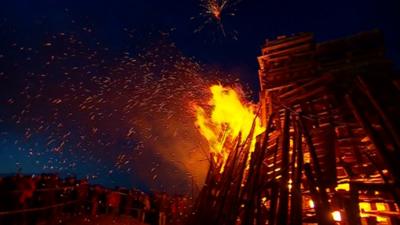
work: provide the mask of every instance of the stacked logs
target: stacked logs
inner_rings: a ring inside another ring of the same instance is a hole
[[[260,65],[259,76],[261,89],[260,96],[261,114],[266,131],[258,137],[255,149],[250,152],[249,145],[240,145],[240,141],[233,147],[222,175],[211,167],[207,180],[199,199],[191,224],[242,224],[247,225],[320,224],[324,225],[339,224],[400,224],[399,201],[400,155],[400,100],[400,78],[389,61],[384,57],[383,36],[378,30],[363,33],[347,38],[316,44],[312,34],[304,33],[287,37],[283,36],[266,43],[258,60]],[[250,161],[245,159],[250,153]]]

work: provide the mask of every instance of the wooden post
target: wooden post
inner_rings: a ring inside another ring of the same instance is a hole
[[[279,193],[279,187],[276,181],[274,179],[271,183],[271,189],[270,204],[268,222],[268,224],[274,225],[276,220],[276,213],[277,201]]]
[[[384,182],[385,185],[391,186],[390,183],[390,182],[386,176],[384,174],[381,167],[380,169],[380,167],[369,154],[366,153],[364,154],[369,161],[375,168],[378,172],[382,178]],[[393,198],[397,205],[400,205],[400,199],[397,192],[395,188],[391,191]]]
[[[345,202],[344,207],[346,212],[347,218],[347,224],[352,225],[361,225],[359,207],[359,197],[358,190],[357,186],[353,183],[350,183],[350,197],[345,199],[344,204]]]
[[[302,170],[303,164],[302,141],[302,132],[299,124],[297,120],[296,123],[293,125],[295,129],[293,153],[292,163],[294,163],[296,159],[296,168],[293,164],[292,177],[291,203],[290,218],[290,225],[302,225],[302,199],[301,190]]]
[[[385,143],[379,137],[374,129],[371,124],[365,116],[366,115],[362,114],[360,109],[353,99],[348,93],[345,97],[348,105],[353,114],[357,120],[364,129],[370,139],[376,148],[380,153],[382,157],[388,166],[394,176],[394,179],[398,182],[399,182],[400,174],[400,167],[398,166],[400,163],[398,159],[394,158],[386,148]]]
[[[282,137],[281,150],[282,148],[281,156],[282,154],[281,170],[282,178],[281,176],[280,187],[279,203],[278,214],[278,219],[277,224],[284,225],[288,223],[287,219],[288,215],[288,196],[289,192],[288,187],[289,165],[289,141],[290,135],[289,131],[290,125],[290,113],[288,109],[286,109],[285,112],[283,129],[282,133]]]
[[[315,209],[318,219],[318,224],[323,225],[333,225],[335,224],[328,208],[325,202],[323,202],[322,194],[317,190],[317,186],[314,179],[311,169],[310,165],[311,164],[308,163],[304,164],[304,171],[306,175],[311,195],[315,205]]]
[[[233,151],[229,154],[224,171],[223,178],[226,178],[221,180],[220,191],[221,195],[220,193],[218,204],[216,206],[218,209],[215,216],[216,216],[216,222],[218,225],[220,218],[224,216],[223,213],[225,207],[229,197],[229,193],[231,190],[232,183],[232,179],[236,163],[239,153],[241,149],[241,135],[240,133],[236,141],[237,143]]]
[[[395,123],[387,114],[387,113],[378,100],[371,91],[369,86],[365,80],[365,79],[360,76],[358,76],[358,81],[360,88],[360,89],[368,98],[381,117],[384,124],[389,131],[390,135],[394,141],[397,147],[398,152],[400,148],[400,136],[398,131],[395,125]]]
[[[299,120],[304,136],[305,137],[309,152],[313,163],[313,167],[315,172],[317,184],[318,184],[319,190],[321,194],[322,201],[329,209],[328,197],[326,191],[326,186],[323,180],[323,177],[318,158],[315,147],[313,143],[312,138],[304,121],[301,115],[300,114]]]
[[[254,212],[257,207],[256,207],[259,203],[258,192],[260,192],[259,188],[261,181],[260,176],[261,178],[261,171],[262,163],[268,147],[269,135],[271,128],[274,115],[270,115],[264,136],[263,143],[257,143],[257,147],[253,153],[251,158],[250,165],[249,173],[247,179],[246,185],[246,189],[247,201],[245,205],[246,206],[243,220],[243,224],[253,224],[252,221],[256,218]]]

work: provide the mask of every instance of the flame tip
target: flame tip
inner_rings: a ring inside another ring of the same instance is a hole
[[[210,151],[213,155],[215,163],[222,165],[226,162],[230,149],[239,136],[247,137],[251,134],[250,141],[253,150],[255,143],[255,137],[262,133],[264,129],[261,124],[258,114],[255,110],[254,105],[246,101],[244,97],[243,92],[239,87],[234,87],[224,86],[219,83],[210,86],[210,91],[212,95],[209,103],[212,109],[208,115],[201,106],[196,106],[196,124],[198,127],[201,134],[205,137],[209,144]]]

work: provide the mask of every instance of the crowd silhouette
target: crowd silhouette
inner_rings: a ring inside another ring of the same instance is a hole
[[[26,175],[17,174],[13,176],[0,177],[0,224],[14,225],[55,224],[63,224],[67,223],[75,218],[80,217],[88,221],[92,218],[104,215],[115,217],[122,216],[130,216],[144,223],[155,225],[179,225],[184,223],[188,217],[191,209],[191,197],[180,195],[172,196],[165,193],[157,192],[145,193],[135,189],[129,189],[117,187],[113,189],[106,188],[102,186],[89,184],[87,180],[70,177],[63,179],[54,174]]]

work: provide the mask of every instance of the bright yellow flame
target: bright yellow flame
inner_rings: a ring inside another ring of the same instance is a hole
[[[360,202],[359,205],[360,213],[360,217],[370,217],[371,215],[372,214],[367,213],[373,211],[371,205],[371,203],[365,202]],[[386,210],[386,206],[385,203],[376,203],[376,207],[377,211],[384,211]],[[386,217],[380,216],[376,216],[377,221],[380,222],[386,222],[388,219]]]
[[[304,164],[305,163],[310,163],[311,160],[310,157],[311,159],[310,154],[309,152],[305,152],[303,155]]]
[[[361,202],[359,203],[360,215],[362,217],[368,217],[369,215],[362,212],[364,212],[371,211],[371,207],[370,203],[366,202]]]
[[[333,213],[332,211],[332,216],[334,221],[340,222],[342,220],[340,211],[334,211]]]
[[[385,203],[379,202],[381,203],[376,203],[377,212],[378,211],[383,211],[387,210],[386,205]],[[387,222],[388,218],[383,217],[379,216],[377,216],[377,221],[380,222]]]
[[[201,134],[206,138],[209,144],[210,150],[214,155],[214,160],[224,166],[231,148],[223,148],[228,140],[231,142],[237,138],[240,132],[243,144],[250,133],[254,120],[255,126],[253,137],[249,137],[251,141],[251,150],[254,150],[255,140],[256,136],[264,132],[265,129],[262,127],[260,119],[256,115],[256,111],[253,105],[245,102],[243,96],[233,89],[225,87],[221,85],[214,85],[210,87],[212,98],[209,102],[211,108],[211,115],[208,115],[204,109],[198,106],[195,106],[196,114],[196,124],[199,129]]]
[[[262,198],[262,203],[265,203],[267,200],[267,198],[265,197]]]
[[[312,208],[316,207],[315,206],[315,205],[312,199],[310,199],[308,203],[309,203],[309,207]]]
[[[342,190],[344,191],[348,191],[350,190],[350,186],[349,183],[340,183],[342,184],[338,184],[335,188],[336,191]]]

